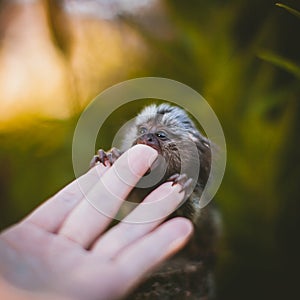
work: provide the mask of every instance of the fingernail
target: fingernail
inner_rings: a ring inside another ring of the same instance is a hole
[[[158,156],[158,152],[154,149],[148,146],[144,145],[136,145],[134,146],[128,150],[128,165],[130,169],[130,170],[134,175],[139,176],[143,175],[152,164]]]

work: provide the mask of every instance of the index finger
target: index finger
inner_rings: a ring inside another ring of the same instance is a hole
[[[85,197],[66,219],[59,232],[61,234],[76,242],[84,247],[88,247],[106,228],[117,212],[127,196],[143,175],[152,164],[157,156],[158,152],[149,146],[141,145],[136,145],[123,154],[115,163],[100,179],[89,192]]]

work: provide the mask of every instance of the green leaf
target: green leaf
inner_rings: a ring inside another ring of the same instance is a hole
[[[292,8],[284,4],[280,3],[276,3],[275,5],[277,6],[285,9],[292,14],[299,18],[300,18],[300,12],[295,9]]]
[[[294,62],[283,57],[274,53],[267,51],[260,51],[262,52],[258,53],[258,57],[261,58],[261,59],[271,63],[274,65],[279,67],[293,74],[297,77],[300,78],[300,66],[299,66],[295,63]]]

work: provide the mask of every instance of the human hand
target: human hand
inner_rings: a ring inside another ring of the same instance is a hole
[[[137,145],[120,157],[113,166],[98,165],[78,179],[74,181],[38,208],[24,220],[3,232],[0,236],[0,295],[2,299],[118,299],[123,297],[143,279],[145,275],[161,262],[176,252],[185,245],[192,233],[192,225],[189,220],[182,218],[175,218],[162,223],[163,219],[138,224],[121,222],[107,231],[112,218],[99,212],[91,203],[97,203],[111,216],[115,215],[120,206],[133,187],[148,169],[157,156],[157,152],[148,146]],[[183,199],[184,194],[179,192],[181,188],[178,184],[172,186],[172,182],[167,182],[160,186],[142,201],[148,203],[162,199],[164,213],[171,213]],[[143,211],[140,204],[132,211],[128,217],[133,219]],[[126,175],[126,183],[122,178]],[[159,210],[156,215],[161,215]],[[162,206],[156,206],[160,210]]]

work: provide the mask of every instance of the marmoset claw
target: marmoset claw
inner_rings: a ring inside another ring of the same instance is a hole
[[[97,152],[98,154],[93,157],[90,163],[90,168],[91,168],[100,163],[101,163],[105,166],[106,166],[106,162],[109,161],[110,165],[113,165],[117,159],[121,156],[122,152],[118,149],[114,147],[115,148],[113,148],[107,152],[106,152],[102,149],[98,150]]]
[[[176,184],[180,184],[181,185],[181,189],[180,192],[184,191],[186,192],[191,185],[192,181],[192,178],[188,178],[186,174],[179,174],[177,173],[173,175],[169,177],[170,178],[166,181],[173,181],[173,182],[172,186]]]

